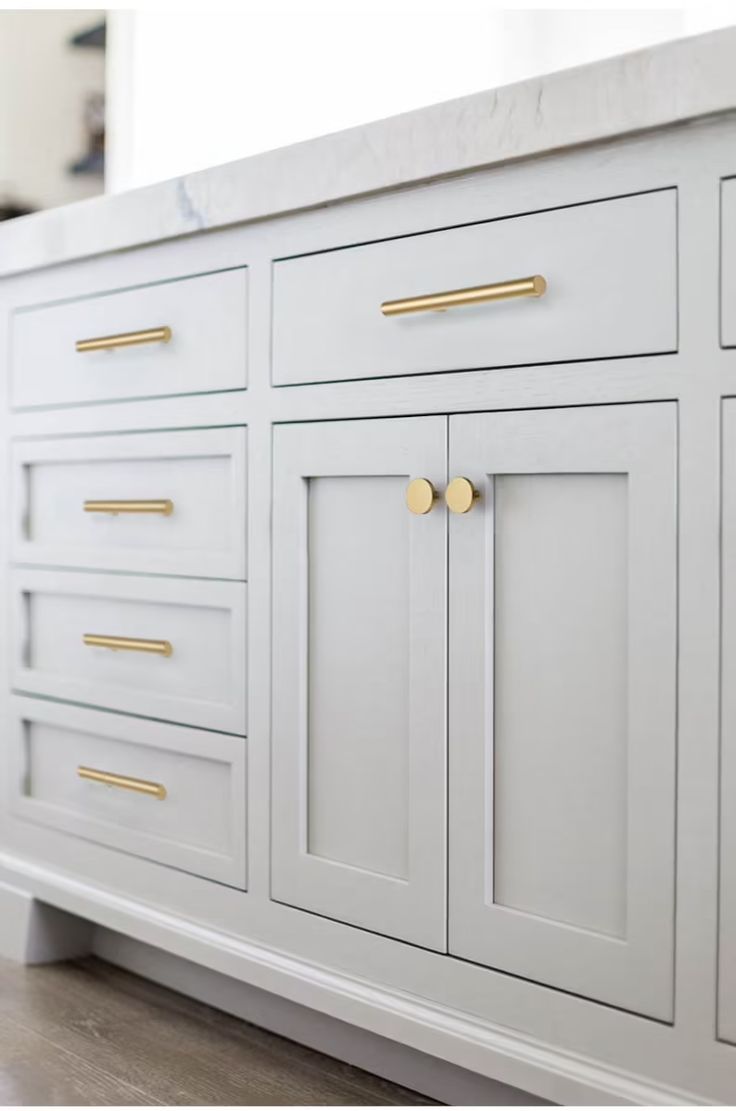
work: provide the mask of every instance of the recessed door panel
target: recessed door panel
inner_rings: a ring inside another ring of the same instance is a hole
[[[497,476],[494,483],[495,674],[494,817],[494,901],[497,905],[615,937],[626,936],[626,843],[627,567],[626,550],[628,494],[626,474],[538,474]]]
[[[466,415],[450,418],[450,474],[467,476],[480,494],[467,514],[450,514],[450,952],[552,986],[665,1020],[672,1019],[674,877],[676,579],[676,408],[670,404]]]
[[[274,434],[274,798],[272,895],[278,900],[392,936],[442,950],[445,944],[445,700],[446,516],[440,500],[426,513],[410,513],[405,496],[412,477],[426,478],[441,491],[446,469],[446,418],[341,422],[278,427]]]
[[[408,842],[409,602],[411,556],[404,496],[405,480],[395,476],[357,476],[353,477],[316,477],[308,480],[309,631],[308,660],[308,739],[307,762],[308,853],[404,881],[408,878]],[[380,644],[380,663],[375,656]]]

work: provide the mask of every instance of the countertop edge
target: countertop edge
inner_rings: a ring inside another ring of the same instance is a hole
[[[195,233],[264,219],[574,147],[736,111],[736,31],[735,27],[665,44],[420,109],[121,194],[106,195],[13,220],[0,227],[0,277]]]

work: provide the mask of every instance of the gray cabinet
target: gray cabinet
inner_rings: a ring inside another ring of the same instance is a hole
[[[667,403],[295,425],[276,428],[274,458],[274,801],[272,892],[277,900],[439,950],[445,946],[445,836],[449,836],[449,951],[454,955],[666,1021],[672,1019],[676,734],[676,406]],[[418,515],[406,507],[406,486],[417,475],[431,481],[441,495]],[[449,737],[445,737],[445,691],[449,692]]]
[[[460,415],[450,419],[450,474],[468,477],[480,495],[468,513],[451,515],[449,546],[449,785],[449,950],[458,956],[663,1020],[672,1019],[675,826],[676,510],[676,410],[667,404]]]

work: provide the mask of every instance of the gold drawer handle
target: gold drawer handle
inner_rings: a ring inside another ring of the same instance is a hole
[[[94,513],[102,513],[115,515],[125,513],[159,514],[165,516],[170,516],[174,509],[174,503],[169,499],[159,499],[155,500],[84,500],[83,507],[85,512]]]
[[[168,343],[172,337],[172,330],[168,325],[150,329],[119,334],[85,339],[76,341],[76,351],[80,353],[128,347],[152,343]]]
[[[112,787],[133,791],[160,800],[165,800],[167,796],[167,790],[162,784],[107,772],[80,765],[76,770],[79,778]]]
[[[92,634],[83,634],[83,643],[88,646],[105,648],[117,651],[134,651],[170,657],[174,651],[170,642],[166,640],[154,640]]]
[[[409,298],[383,302],[380,310],[386,317],[429,311],[444,311],[451,308],[478,304],[521,297],[541,297],[547,289],[547,282],[541,274],[529,277],[498,283],[430,294]]]

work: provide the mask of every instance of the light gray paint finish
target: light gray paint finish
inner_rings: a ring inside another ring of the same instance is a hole
[[[549,211],[276,262],[274,271],[273,380],[277,385],[594,358],[675,351],[677,345],[676,234],[676,191],[665,191]],[[384,301],[523,278],[539,273],[549,282],[545,296],[385,319],[379,308]]]
[[[238,579],[246,578],[246,430],[242,427],[142,432],[132,434],[14,441],[12,479],[13,558],[22,564]],[[84,511],[85,500],[128,500],[169,499],[173,504],[171,515],[130,513],[114,514]]]
[[[14,650],[11,681],[15,690],[243,735],[246,731],[245,677],[246,585],[242,583],[141,576],[127,576],[23,569],[11,572],[11,633]],[[120,651],[86,645],[83,637],[88,634],[168,641],[172,651],[168,657],[137,651]]]
[[[272,895],[278,900],[439,950],[445,946],[445,514],[439,508],[422,517],[408,512],[404,493],[411,477],[426,476],[441,490],[446,475],[446,419],[438,418],[294,425],[274,429],[274,653]]]
[[[227,265],[249,260],[251,283],[251,390],[234,395],[207,395],[15,413],[4,422],[8,436],[51,436],[249,422],[249,711],[254,739],[249,746],[249,894],[5,814],[0,817],[4,875],[40,897],[212,966],[382,1034],[389,1027],[401,1040],[562,1103],[734,1102],[734,1046],[715,1039],[717,914],[718,506],[719,397],[736,392],[734,352],[718,348],[719,180],[734,173],[735,121],[724,120],[525,163],[280,220],[35,273],[0,286],[2,305],[29,303]],[[678,398],[680,449],[680,628],[676,1024],[654,1022],[478,964],[436,953],[269,900],[270,526],[271,421],[304,421],[641,402]],[[680,352],[674,356],[454,373],[277,390],[268,390],[271,258],[341,242],[347,244],[579,201],[674,184],[678,185],[680,268]],[[285,977],[283,953],[299,958]]]
[[[310,477],[307,496],[309,640],[308,648],[307,853],[401,880],[408,880],[409,820],[409,771],[411,542],[404,496],[406,479],[396,476]]]
[[[450,521],[450,951],[455,954],[666,1021],[672,1019],[673,985],[675,828],[676,474],[676,407],[666,404],[456,416],[450,420],[450,474],[466,474],[481,492],[479,505]],[[627,490],[599,494],[608,504],[594,506],[582,480],[627,475]],[[500,514],[494,512],[493,487],[499,476],[525,476],[521,491],[502,487]],[[501,890],[494,900],[493,864],[500,854]],[[564,486],[568,475],[581,487],[572,506]],[[534,485],[555,476],[547,499]],[[546,615],[556,620],[554,632],[536,627]],[[600,747],[602,765],[586,746]],[[501,905],[508,892],[519,907]],[[614,612],[623,606],[626,628]],[[515,552],[518,542],[534,551]]]
[[[625,940],[627,929],[627,728],[628,494],[625,474],[557,474],[498,475],[493,483],[494,557],[495,700],[493,866],[494,902],[500,906]]]
[[[449,1105],[458,1106],[542,1106],[549,1102],[532,1094],[480,1075],[381,1035],[370,1033],[274,994],[217,973],[205,967],[102,927],[95,927],[92,936],[91,951],[108,962],[304,1045],[325,1053]]]
[[[721,343],[727,347],[736,347],[736,177],[721,182]]]
[[[71,959],[85,955],[90,951],[94,930],[93,924],[82,918],[36,900],[29,891],[0,881],[0,957],[27,965],[43,964],[61,960]]]
[[[722,585],[721,734],[721,826],[718,1018],[718,1037],[736,1044],[736,684],[733,679],[736,672],[736,398],[723,401],[722,416],[722,498],[721,569]]]
[[[15,696],[11,699],[12,713],[10,745],[12,808],[19,816],[127,852],[240,887],[245,887],[245,743],[242,739],[56,703]],[[79,766],[158,784],[167,789],[164,799],[79,778]]]
[[[243,389],[246,385],[247,270],[240,269],[110,293],[83,300],[15,312],[11,329],[10,398],[13,407],[42,407],[228,389]],[[76,352],[75,341],[163,327],[171,328],[171,341],[92,352]]]

